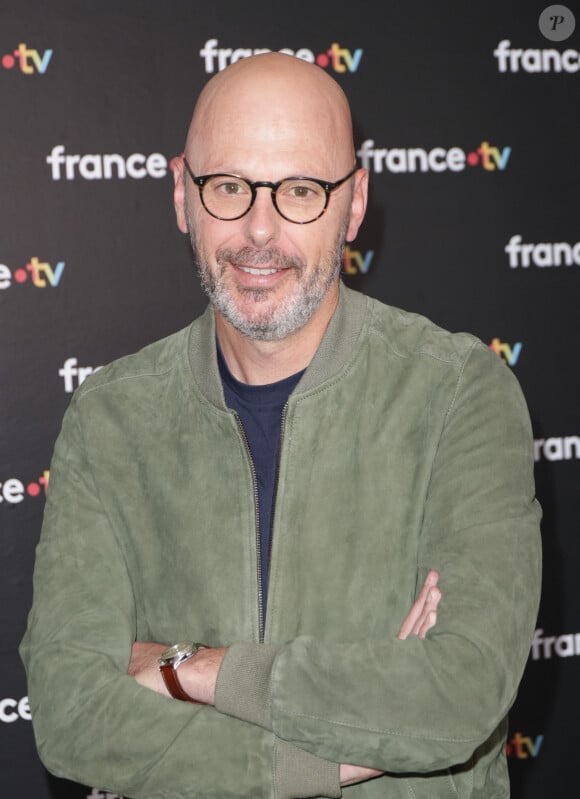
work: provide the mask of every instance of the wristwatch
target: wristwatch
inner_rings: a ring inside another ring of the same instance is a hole
[[[196,655],[199,650],[207,648],[205,644],[194,642],[182,642],[173,645],[162,652],[158,660],[160,670],[169,694],[174,698],[196,704],[206,704],[190,697],[183,689],[178,679],[177,672],[178,667],[183,663]]]

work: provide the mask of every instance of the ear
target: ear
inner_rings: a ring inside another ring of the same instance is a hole
[[[366,211],[368,196],[368,170],[364,169],[358,169],[354,176],[355,182],[351,203],[350,217],[346,235],[346,241],[350,242],[355,239],[359,228],[362,222]]]
[[[188,233],[188,229],[186,219],[184,198],[185,188],[185,175],[184,170],[183,155],[173,158],[171,163],[174,179],[174,204],[176,215],[177,226],[182,233]]]

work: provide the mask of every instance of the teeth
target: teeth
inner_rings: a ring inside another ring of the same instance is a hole
[[[238,268],[246,273],[253,275],[270,275],[275,273],[279,270],[275,269],[263,269],[240,266]]]

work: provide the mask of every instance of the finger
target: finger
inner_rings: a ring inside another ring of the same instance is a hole
[[[435,570],[430,570],[427,575],[425,581],[425,585],[432,587],[437,585],[439,577],[439,572]]]
[[[341,786],[343,787],[367,780],[384,773],[383,771],[371,768],[347,764],[341,764],[339,769],[340,781]]]
[[[427,632],[436,625],[437,619],[437,609],[442,595],[440,590],[436,587],[431,590],[420,627],[417,631],[417,635],[422,638],[425,638]]]
[[[400,629],[398,636],[402,640],[406,639],[414,630],[416,626],[422,622],[422,617],[428,597],[430,591],[436,586],[439,576],[437,571],[431,569],[428,573],[417,599],[411,608]]]
[[[427,613],[423,622],[417,633],[417,636],[422,639],[426,637],[427,632],[436,625],[437,617],[436,611],[433,610]]]
[[[413,633],[415,627],[419,621],[424,608],[428,593],[432,585],[436,583],[438,576],[437,572],[430,571],[427,576],[415,603],[413,604],[400,629],[398,637],[403,640],[407,638],[409,634]]]
[[[415,621],[412,631],[414,634],[418,635],[421,629],[423,629],[426,619],[431,616],[429,615],[436,611],[441,597],[441,591],[437,586],[433,586],[429,590],[426,597],[421,611]]]
[[[415,604],[420,603],[424,604],[427,602],[430,591],[437,586],[438,581],[439,577],[439,573],[434,570],[430,570],[425,579],[424,583],[418,596],[417,601]]]

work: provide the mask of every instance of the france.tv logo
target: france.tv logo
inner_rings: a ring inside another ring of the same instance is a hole
[[[22,284],[27,283],[37,288],[41,288],[50,287],[55,288],[59,285],[65,266],[65,261],[58,261],[53,268],[49,262],[43,262],[35,256],[30,258],[25,267],[18,268],[13,272],[6,264],[0,264],[0,290],[11,288],[13,280],[16,284]]]
[[[499,356],[508,366],[513,367],[517,364],[522,350],[523,345],[522,342],[517,342],[513,344],[502,342],[499,338],[494,337],[488,347]]]
[[[35,49],[31,49],[24,43],[20,43],[17,49],[10,53],[4,54],[1,59],[1,64],[4,69],[10,70],[18,66],[20,72],[30,75],[35,74],[44,74],[47,70],[53,54],[53,50],[49,49],[45,50],[42,55]]]
[[[5,503],[12,505],[21,503],[27,496],[33,498],[46,495],[47,488],[50,474],[49,470],[44,470],[41,476],[36,480],[25,484],[19,479],[13,477],[0,481],[0,504]]]
[[[316,64],[323,68],[331,67],[334,71],[339,73],[350,72],[356,72],[362,58],[363,50],[359,48],[351,52],[349,49],[341,47],[338,43],[334,42],[327,51],[320,53],[316,56]]]
[[[333,42],[328,49],[316,54],[310,49],[303,47],[295,49],[287,48],[282,48],[279,52],[296,57],[309,63],[314,63],[324,69],[329,68],[338,73],[352,73],[356,72],[360,64],[363,53],[361,47],[353,50],[343,47],[338,42]],[[219,47],[217,38],[207,39],[199,54],[204,61],[205,72],[211,74],[216,71],[221,71],[231,64],[251,56],[271,52],[270,48],[241,48]]]
[[[512,151],[511,146],[499,147],[490,145],[489,141],[482,141],[478,147],[468,152],[457,146],[447,148],[437,146],[428,150],[421,147],[404,148],[400,147],[376,147],[373,139],[364,140],[357,152],[363,168],[381,174],[385,169],[391,173],[442,172],[446,171],[461,172],[468,167],[481,166],[486,172],[503,171],[507,167]]]

